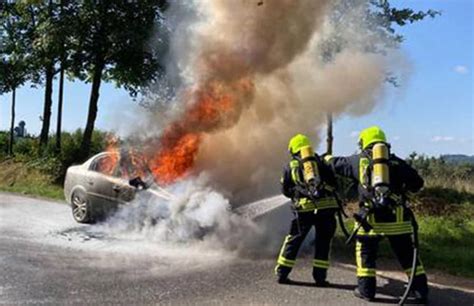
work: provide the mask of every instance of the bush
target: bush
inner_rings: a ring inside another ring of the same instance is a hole
[[[74,164],[78,164],[84,161],[78,158],[78,154],[82,139],[82,130],[79,129],[74,132],[62,132],[62,145],[61,152],[57,153],[55,145],[55,136],[50,136],[47,148],[41,155],[39,152],[39,143],[37,139],[32,137],[17,139],[14,145],[13,149],[15,156],[13,161],[22,163],[29,168],[38,170],[52,178],[53,182],[60,185],[63,181],[68,167]],[[91,156],[105,150],[108,133],[100,131],[94,131],[92,138],[90,157]],[[8,133],[4,132],[0,132],[0,146],[6,150],[8,142]],[[6,154],[0,153],[0,161],[6,159]]]
[[[474,164],[464,163],[449,163],[443,158],[427,157],[423,155],[418,155],[414,152],[407,160],[420,174],[425,179],[427,187],[443,187],[474,193]]]
[[[427,157],[413,153],[407,161],[418,171],[425,181],[425,188],[420,192],[415,195],[414,204],[418,213],[431,216],[448,216],[457,214],[462,204],[474,205],[474,164],[448,162],[443,158]]]
[[[31,137],[27,137],[29,138],[19,138],[15,141],[13,149],[14,153],[18,155],[23,155],[28,157],[35,156],[37,155],[38,151],[38,141]]]

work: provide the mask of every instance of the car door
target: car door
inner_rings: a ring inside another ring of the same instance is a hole
[[[130,185],[128,179],[120,177],[114,177],[113,179],[114,187],[113,185],[114,190],[114,194],[115,200],[118,204],[125,204],[132,201],[135,197],[136,188]]]
[[[92,161],[86,178],[88,186],[88,194],[95,208],[103,212],[109,211],[117,206],[117,190],[119,190],[113,177],[116,166],[116,161],[117,157],[111,154],[97,156],[96,160]]]
[[[135,198],[136,188],[129,184],[130,179],[135,178],[134,171],[129,170],[134,167],[129,163],[127,159],[126,159],[121,156],[121,158],[115,171],[114,180],[116,188],[117,186],[116,195],[117,201],[121,204],[125,204],[131,201]]]

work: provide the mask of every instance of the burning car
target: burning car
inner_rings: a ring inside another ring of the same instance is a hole
[[[156,184],[154,179],[145,162],[135,154],[125,154],[117,151],[115,152],[105,152],[97,154],[82,164],[69,167],[67,171],[64,186],[64,192],[66,200],[71,204],[73,218],[80,223],[93,223],[106,217],[116,210],[119,206],[131,202],[135,197],[137,192],[147,192],[151,196],[160,198],[165,200],[169,200],[174,196]]]

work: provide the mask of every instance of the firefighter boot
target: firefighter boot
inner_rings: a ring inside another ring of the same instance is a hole
[[[291,270],[292,269],[282,266],[277,266],[275,271],[277,276],[277,283],[282,284],[287,284],[291,283],[291,281],[288,276]]]
[[[326,279],[327,271],[326,269],[317,268],[313,268],[313,278],[315,282],[316,287],[326,287],[330,284],[329,283]]]

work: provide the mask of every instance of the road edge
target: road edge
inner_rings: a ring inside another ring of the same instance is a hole
[[[456,285],[448,285],[441,283],[429,280],[429,272],[428,275],[428,285],[442,289],[453,289],[467,293],[474,294],[474,285],[472,288],[464,286]],[[403,272],[399,271],[392,271],[377,271],[377,276],[385,278],[394,279],[399,281],[406,282],[407,279]],[[351,270],[355,272],[356,266],[352,264],[338,263],[337,266],[347,270]],[[472,281],[468,278],[456,276],[443,274],[443,277],[467,281]],[[435,272],[432,274],[436,275],[439,274]]]

